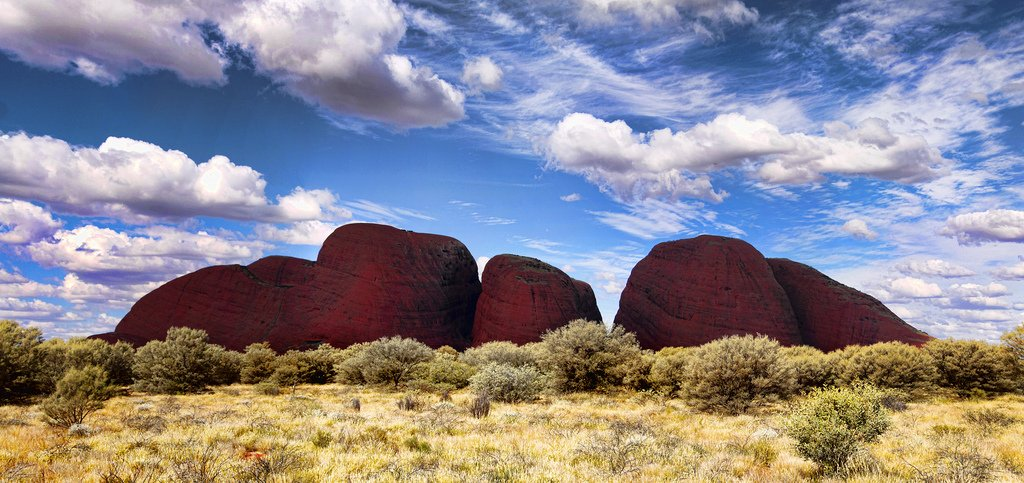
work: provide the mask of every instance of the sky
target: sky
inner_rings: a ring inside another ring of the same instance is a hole
[[[50,338],[109,332],[138,298],[168,280],[208,265],[251,262],[270,253],[315,259],[319,244],[340,224],[364,221],[453,236],[466,244],[482,268],[493,255],[509,253],[538,257],[593,285],[604,319],[611,322],[631,268],[657,243],[708,233],[743,238],[768,256],[795,259],[882,300],[903,319],[935,336],[991,340],[1024,321],[1024,4],[1015,1],[877,0],[772,2],[737,0],[0,0],[0,317],[38,327]]]

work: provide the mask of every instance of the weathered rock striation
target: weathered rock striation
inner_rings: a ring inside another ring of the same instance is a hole
[[[478,345],[492,341],[509,341],[521,344],[538,341],[545,331],[557,328],[578,318],[599,321],[601,317],[592,288],[585,282],[571,278],[561,270],[534,258],[505,254],[492,257],[484,268],[482,279],[482,292],[478,302],[473,326],[472,343]]]
[[[696,238],[660,243],[634,267],[620,300],[620,307],[615,322],[636,334],[642,346],[653,349],[669,346],[699,345],[721,337],[738,334],[759,334],[771,337],[786,345],[807,344],[826,350],[833,350],[855,344],[868,344],[885,341],[899,341],[919,345],[932,338],[909,325],[872,297],[835,281],[808,266],[783,259],[766,260],[761,253],[745,242],[731,238],[704,235]]]

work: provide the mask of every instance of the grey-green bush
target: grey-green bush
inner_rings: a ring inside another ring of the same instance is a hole
[[[371,384],[391,384],[396,387],[401,383],[407,381],[411,378],[413,370],[418,364],[429,361],[434,357],[433,351],[426,345],[413,339],[395,336],[380,339],[371,343],[351,361],[359,370],[364,381]]]
[[[76,424],[82,424],[87,416],[102,408],[103,402],[111,397],[112,393],[107,374],[101,367],[88,365],[81,368],[70,368],[57,384],[54,392],[40,404],[40,409],[47,418],[50,423],[56,426],[66,428]]]
[[[459,360],[476,367],[481,368],[490,364],[503,364],[511,366],[538,365],[534,353],[529,346],[520,346],[514,343],[506,341],[493,341],[466,350]]]
[[[795,408],[785,424],[786,432],[796,440],[796,450],[802,456],[818,464],[825,472],[834,473],[841,471],[853,455],[862,449],[864,445],[874,441],[890,427],[889,413],[883,406],[884,393],[873,386],[858,383],[850,387],[815,389]]]
[[[1017,388],[1016,373],[1016,360],[1011,351],[1004,347],[978,341],[938,339],[926,343],[922,348],[931,356],[936,372],[935,384],[940,387],[952,390],[961,397],[981,397],[1010,392]]]
[[[35,328],[22,327],[14,321],[6,320],[0,320],[0,403],[11,401],[37,393],[39,389],[37,373],[40,369],[42,355],[39,347],[43,342],[41,332]]]
[[[251,344],[245,348],[242,360],[242,366],[240,372],[240,381],[245,384],[254,384],[265,381],[270,378],[274,371],[274,362],[278,354],[265,342]]]
[[[818,349],[810,346],[791,346],[780,349],[786,361],[793,367],[796,378],[796,390],[801,391],[806,391],[814,388],[832,385],[835,378],[835,356],[824,353]]]
[[[168,330],[165,340],[161,341],[157,340],[151,341],[137,351],[133,367],[136,379],[135,386],[138,390],[149,392],[170,394],[198,392],[204,390],[218,379],[217,371],[223,355],[223,348],[209,344],[206,332],[195,329],[176,327]]]
[[[852,346],[835,353],[837,368],[837,382],[843,385],[851,385],[856,382],[865,382],[880,388],[888,388],[902,391],[915,398],[923,397],[932,391],[937,374],[930,355],[922,349],[899,342],[886,342],[865,346]]]
[[[732,413],[744,412],[755,406],[784,399],[793,393],[796,379],[793,368],[783,356],[780,344],[775,340],[762,336],[745,335],[728,337],[716,340],[693,349],[691,361],[687,366],[683,391],[690,403],[699,410]]]
[[[542,373],[531,365],[515,366],[504,364],[489,364],[481,369],[470,378],[470,388],[479,395],[485,395],[491,399],[501,402],[516,403],[534,400],[544,390],[545,382]]]
[[[371,344],[367,343],[357,343],[338,351],[335,358],[335,381],[344,384],[362,384],[366,382],[363,378],[362,373],[359,366],[360,360],[358,356]]]
[[[619,386],[641,362],[643,354],[634,335],[617,326],[608,332],[602,323],[580,319],[544,334],[537,351],[540,367],[548,375],[552,388],[561,391],[588,391]]]
[[[428,384],[435,390],[445,391],[464,388],[469,384],[470,378],[476,371],[474,367],[459,360],[457,356],[445,351],[437,350],[432,360],[418,364],[413,371],[413,378]]]
[[[684,347],[666,347],[654,353],[654,360],[650,372],[650,380],[653,387],[658,392],[667,396],[678,396],[684,384],[686,371],[692,357],[692,348]]]

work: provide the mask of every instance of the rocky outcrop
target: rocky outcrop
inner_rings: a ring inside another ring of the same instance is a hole
[[[771,268],[760,252],[742,240],[717,236],[703,235],[696,238],[660,243],[634,267],[620,300],[620,306],[615,323],[634,333],[642,346],[653,349],[669,346],[686,346],[699,345],[721,337],[738,334],[763,334],[788,345],[801,344],[801,339],[796,320],[785,292],[775,280]]]
[[[594,293],[589,284],[573,279],[562,271],[537,259],[505,254],[491,258],[484,269],[482,280],[482,292],[477,305],[472,334],[473,346],[492,341],[509,341],[521,344],[538,341],[545,331],[557,328],[575,319],[601,320]]]
[[[769,336],[786,345],[808,344],[824,350],[838,349],[848,345],[892,341],[921,344],[932,338],[903,321],[874,298],[837,282],[808,266],[783,259],[766,260],[754,247],[738,239],[706,235],[694,238],[658,244],[633,270],[620,300],[620,308],[614,322],[633,332],[644,347],[655,349],[663,347],[699,345],[721,337],[737,334],[757,334]]]
[[[326,241],[315,262],[288,257],[267,257],[247,266],[236,265],[209,267],[171,281],[140,299],[112,333],[98,336],[106,340],[144,341],[162,338],[170,327],[185,326],[206,330],[212,342],[237,351],[254,342],[267,341],[277,350],[306,347],[326,342],[339,347],[393,335],[412,337],[432,346],[467,346],[480,287],[475,261],[464,244],[450,237],[416,233],[376,224],[352,224],[339,227]]]
[[[875,298],[838,282],[809,266],[786,259],[767,259],[776,279],[786,292],[798,321],[803,343],[827,351],[838,349],[855,344],[864,345],[887,341],[899,341],[916,345],[923,344],[933,338],[906,323]]]

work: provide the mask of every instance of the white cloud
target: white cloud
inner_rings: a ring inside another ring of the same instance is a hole
[[[1012,294],[1006,285],[993,282],[986,285],[976,284],[977,283],[954,284],[949,287],[949,293],[954,296],[959,297],[998,297]]]
[[[502,85],[503,71],[498,65],[494,63],[490,57],[482,56],[467,61],[463,66],[462,81],[474,91],[494,91],[500,89]]]
[[[30,243],[42,239],[51,235],[61,227],[61,223],[53,218],[51,214],[39,206],[23,201],[0,198],[0,243],[19,245]]]
[[[401,10],[390,0],[256,0],[239,3],[227,0],[166,1],[112,0],[105,2],[82,0],[35,0],[31,2],[0,0],[0,49],[7,50],[26,63],[54,69],[71,69],[100,83],[116,83],[127,74],[168,69],[191,83],[225,83],[224,68],[228,62],[222,53],[226,45],[205,43],[199,24],[214,24],[224,36],[227,45],[240,45],[249,52],[258,71],[269,76],[298,97],[342,115],[350,115],[406,127],[440,126],[464,117],[464,95],[426,67],[416,66],[411,58],[395,53],[407,27]],[[422,27],[439,27],[430,16],[411,11],[412,20]]]
[[[579,193],[573,193],[561,196],[560,197],[561,200],[567,202],[574,202],[579,201],[583,198],[582,197]]]
[[[29,300],[7,297],[5,298],[0,298],[0,319],[27,320],[44,320],[57,318],[63,313],[63,309],[58,305],[36,299]]]
[[[930,259],[926,260],[917,260],[911,261],[897,265],[896,269],[905,274],[909,275],[916,274],[930,276],[936,276],[946,278],[956,278],[972,276],[976,273],[968,268],[939,259]]]
[[[294,223],[283,228],[272,225],[260,225],[255,228],[255,232],[260,239],[268,241],[277,241],[295,245],[302,245],[321,246],[327,238],[339,226],[334,223],[327,223],[313,220]]]
[[[424,9],[416,8],[406,4],[400,4],[398,6],[407,20],[416,28],[432,35],[439,35],[447,33],[452,30],[452,26],[447,23],[444,19]]]
[[[1024,259],[1022,261],[1013,265],[1009,265],[997,268],[992,271],[992,275],[1003,280],[1024,280]]]
[[[860,219],[853,219],[846,222],[841,228],[841,230],[849,234],[855,238],[858,238],[868,240],[875,240],[878,235],[875,231],[871,230],[867,223]]]
[[[260,257],[269,246],[263,242],[247,241],[204,232],[193,233],[166,226],[154,226],[141,230],[137,236],[91,225],[87,225],[70,230],[57,231],[52,240],[39,241],[28,246],[27,251],[31,258],[42,266],[61,268],[90,279],[121,282],[161,280],[209,265],[229,263],[248,263]]]
[[[977,245],[988,242],[1011,242],[1024,243],[1024,211],[1001,209],[994,209],[978,212],[966,213],[949,217],[946,221],[946,225],[941,234],[946,236],[955,237],[961,245]]]
[[[747,24],[755,22],[758,18],[757,10],[746,6],[742,1],[736,0],[577,0],[579,4],[578,14],[581,21],[592,24],[605,24],[613,21],[620,16],[629,16],[646,25],[654,25],[678,22],[685,18],[700,20],[715,24]]]
[[[9,284],[22,283],[27,282],[27,279],[22,275],[18,273],[12,273],[0,268],[0,285],[5,284]]]
[[[897,298],[930,298],[942,296],[942,289],[936,284],[927,282],[918,278],[910,277],[905,277],[891,280],[886,288]]]
[[[110,137],[97,148],[77,147],[55,138],[17,133],[0,135],[0,195],[46,202],[57,210],[76,214],[109,216],[132,222],[148,221],[152,217],[181,218],[197,216],[211,216],[242,220],[297,221],[330,217],[345,217],[347,213],[335,207],[336,195],[326,190],[306,190],[297,187],[291,194],[278,197],[277,204],[270,202],[264,192],[266,182],[260,173],[248,166],[234,164],[225,156],[216,156],[203,163],[197,163],[180,151],[164,149],[153,144],[126,138]]]
[[[98,2],[90,0],[0,0],[0,49],[10,52],[23,62],[51,69],[62,70],[69,69],[102,84],[116,84],[127,74],[156,70],[170,70],[184,80],[193,83],[222,83],[227,80],[223,72],[225,61],[220,54],[205,44],[198,25],[206,16],[187,2],[116,0]]]
[[[799,184],[823,181],[826,174],[858,175],[900,182],[917,182],[935,178],[945,170],[949,162],[919,137],[905,137],[892,134],[883,121],[869,120],[854,128],[839,122],[826,124],[826,136],[815,136],[801,133],[782,134],[776,126],[764,120],[752,121],[739,114],[724,114],[707,123],[698,124],[688,131],[657,130],[647,133],[636,133],[623,121],[606,122],[589,114],[573,113],[562,119],[548,138],[545,147],[550,167],[581,175],[623,201],[651,198],[698,198],[719,202],[729,193],[713,189],[707,173],[747,165],[758,166],[755,175],[767,184]]]

